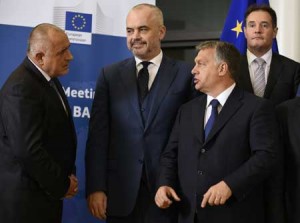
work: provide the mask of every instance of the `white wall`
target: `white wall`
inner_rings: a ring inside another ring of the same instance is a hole
[[[278,29],[279,27],[277,38],[279,50],[279,53],[292,59],[300,62],[300,0],[270,0],[270,4],[272,8],[276,11],[277,15],[278,23]]]

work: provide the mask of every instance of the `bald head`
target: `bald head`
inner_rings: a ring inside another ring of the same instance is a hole
[[[154,5],[148,4],[140,4],[133,7],[129,12],[127,16],[126,22],[127,46],[130,51],[134,54],[134,56],[142,60],[150,60],[157,56],[161,51],[161,41],[164,37],[166,32],[166,28],[163,24],[163,16],[161,10]]]
[[[43,23],[38,25],[31,31],[29,38],[27,52],[30,55],[34,55],[34,52],[42,51],[46,51],[53,43],[53,38],[51,38],[57,34],[61,34],[65,35],[64,31],[58,27],[52,24],[47,23]]]
[[[63,30],[54,25],[46,23],[44,23],[35,27],[32,31],[29,37],[28,44],[27,54],[33,63],[45,72],[51,77],[55,77],[63,75],[67,73],[69,69],[69,63],[73,58],[73,57],[69,49],[70,45],[69,39]]]
[[[129,12],[130,14],[133,11],[138,10],[142,10],[149,9],[152,11],[153,19],[154,17],[157,21],[160,26],[164,25],[163,13],[162,12],[157,6],[151,4],[143,3],[141,4],[139,4],[133,7]]]

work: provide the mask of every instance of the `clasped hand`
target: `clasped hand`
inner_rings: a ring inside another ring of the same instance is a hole
[[[77,194],[78,192],[78,180],[75,175],[73,175],[73,174],[69,176],[70,182],[69,188],[66,194],[65,193],[65,198],[71,198]]]

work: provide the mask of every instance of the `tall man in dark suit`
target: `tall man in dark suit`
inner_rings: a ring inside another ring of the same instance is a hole
[[[77,193],[78,183],[74,174],[76,150],[76,137],[70,109],[65,95],[57,77],[64,75],[69,71],[68,64],[74,58],[69,50],[70,43],[64,31],[52,24],[40,24],[33,29],[29,38],[27,56],[19,67],[11,74],[1,90],[0,95],[0,182],[0,222],[11,223],[61,223],[62,207],[62,199],[72,197]]]
[[[122,222],[135,223],[139,222],[156,223],[168,223],[177,213],[170,210],[161,210],[154,204],[154,195],[156,191],[156,178],[158,173],[159,159],[161,153],[167,142],[179,106],[188,100],[192,91],[192,76],[191,71],[192,67],[182,62],[176,61],[165,56],[161,49],[161,41],[165,35],[166,31],[161,10],[154,5],[140,4],[131,9],[126,19],[127,33],[127,46],[135,56],[104,68],[99,77],[92,109],[86,153],[86,185],[89,209],[94,216],[100,219],[107,219],[107,222]]]
[[[283,141],[283,147],[285,152],[284,159],[286,160],[285,165],[285,175],[284,179],[285,189],[285,197],[287,216],[287,223],[298,223],[300,218],[300,201],[299,203],[300,197],[300,137],[300,98],[296,97],[281,104],[276,109],[279,122],[280,130]]]
[[[260,96],[271,100],[275,106],[287,100],[295,97],[300,78],[300,67],[299,63],[276,53],[272,53],[272,43],[277,34],[277,19],[276,12],[270,7],[266,5],[251,5],[245,13],[245,26],[244,31],[247,42],[247,55],[242,59],[240,72],[239,72],[237,80],[237,85],[243,89]],[[274,223],[281,223],[285,221],[284,193],[283,180],[283,169],[282,164],[286,161],[282,160],[271,178],[266,181],[266,191],[269,193],[266,196],[266,212],[272,215],[267,214],[267,222]],[[258,92],[256,87],[259,83],[259,79],[258,74],[261,67],[263,71],[263,84],[261,93]],[[262,66],[256,61],[258,60],[262,61]],[[277,212],[277,216],[272,214]],[[285,156],[280,155],[281,159]],[[282,154],[285,152],[281,149]]]
[[[205,94],[183,105],[180,109],[167,146],[162,155],[159,182],[160,187],[156,194],[155,200],[157,205],[162,208],[168,208],[175,201],[179,201],[179,223],[205,222],[214,223],[222,222],[227,223],[264,223],[263,181],[270,175],[276,162],[276,140],[277,136],[275,116],[271,102],[255,96],[236,87],[235,80],[236,71],[239,61],[239,54],[235,47],[227,43],[214,41],[205,42],[198,46],[199,52],[195,60],[196,64],[192,71],[194,75],[196,89],[205,93]]]
[[[259,67],[256,57],[264,60],[262,65],[264,72],[264,77],[263,81],[264,83],[262,95],[259,95],[272,101],[276,105],[284,101],[295,97],[300,78],[300,67],[299,63],[276,53],[272,53],[272,47],[273,39],[275,39],[278,31],[277,24],[277,19],[276,12],[270,7],[266,5],[251,5],[245,13],[245,24],[244,33],[247,40],[247,54],[242,58],[240,70],[237,76],[237,84],[239,87],[257,95],[259,94],[255,88],[255,74]]]

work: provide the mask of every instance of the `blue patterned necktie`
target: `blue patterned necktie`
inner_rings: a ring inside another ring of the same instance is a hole
[[[210,103],[211,107],[212,105],[211,114],[206,124],[205,128],[204,132],[205,130],[205,139],[206,139],[208,135],[212,128],[216,118],[217,118],[218,114],[218,109],[219,101],[217,99],[213,99]]]
[[[263,97],[265,89],[265,65],[266,63],[264,59],[260,58],[256,58],[255,61],[258,65],[258,68],[255,70],[254,75],[253,89],[256,96]]]

